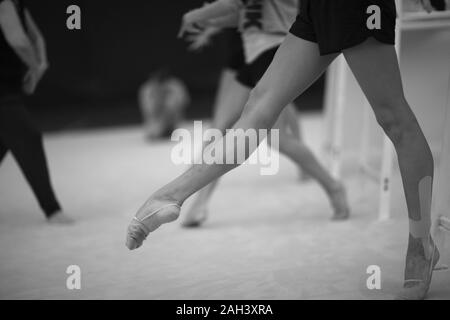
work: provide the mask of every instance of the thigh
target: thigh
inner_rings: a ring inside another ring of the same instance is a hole
[[[369,39],[362,44],[344,51],[344,56],[364,93],[376,114],[388,108],[390,112],[399,111],[405,106],[403,88],[397,55],[394,46],[381,43],[373,39]]]
[[[302,93],[323,73],[328,66],[335,58],[338,54],[333,54],[321,56],[317,44],[312,42],[301,39],[289,33],[278,50],[271,64],[253,91],[255,95],[260,97],[265,102],[258,105],[258,108],[266,108],[265,112],[273,113],[273,116],[277,117],[281,110]]]
[[[228,128],[232,128],[234,124],[239,118],[249,97],[250,89],[243,85],[238,82],[235,77],[228,79],[228,84],[225,92],[223,92],[220,100],[217,104],[213,121],[213,127],[223,131]]]

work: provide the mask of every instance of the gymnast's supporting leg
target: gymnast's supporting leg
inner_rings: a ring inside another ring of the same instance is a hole
[[[393,143],[397,152],[408,209],[409,223],[409,243],[406,257],[405,280],[404,288],[399,297],[407,299],[423,299],[429,288],[432,271],[439,258],[439,254],[430,235],[431,219],[431,205],[433,174],[433,158],[428,144],[413,112],[407,102],[404,95],[398,61],[394,46],[382,44],[372,38],[360,45],[344,51],[345,57],[370,103],[375,113],[378,122]]]
[[[245,131],[249,129],[271,129],[284,107],[305,90],[317,79],[335,58],[337,54],[320,56],[317,44],[301,39],[289,34],[282,44],[269,68],[257,86],[253,89],[248,102],[242,115],[233,128]],[[179,215],[179,208],[187,198],[219,177],[240,164],[206,164],[194,165],[183,174],[153,194],[138,211],[136,217],[129,226],[127,238],[127,245],[131,250],[140,246],[147,235],[163,224],[176,220]],[[234,144],[230,147],[226,144],[228,134],[217,143],[223,142],[225,149],[224,155],[226,160],[227,154],[234,153]],[[247,148],[246,153],[247,158],[255,149]]]

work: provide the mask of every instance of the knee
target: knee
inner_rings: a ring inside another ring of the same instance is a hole
[[[404,141],[414,137],[418,132],[418,123],[405,99],[398,99],[400,100],[389,102],[381,102],[375,106],[377,121],[394,145],[402,144]]]

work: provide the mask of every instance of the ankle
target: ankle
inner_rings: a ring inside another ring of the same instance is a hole
[[[434,242],[431,236],[431,235],[426,236],[419,238],[415,238],[410,235],[409,240],[407,254],[407,256],[415,257],[420,256],[426,259],[428,259],[430,256],[434,248]]]
[[[147,202],[148,203],[153,202],[172,203],[178,204],[180,206],[182,205],[184,201],[182,201],[170,195],[156,193],[152,195]]]
[[[55,210],[51,212],[46,214],[47,221],[48,220],[49,220],[56,216],[60,214],[62,214],[62,210],[60,209],[56,209],[58,210]]]

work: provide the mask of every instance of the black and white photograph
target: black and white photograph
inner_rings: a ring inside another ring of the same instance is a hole
[[[315,300],[450,300],[450,0],[32,0],[0,0],[0,300],[122,300],[171,301],[170,305],[149,304],[165,317],[245,319],[249,316],[285,318],[278,303],[291,303]]]

